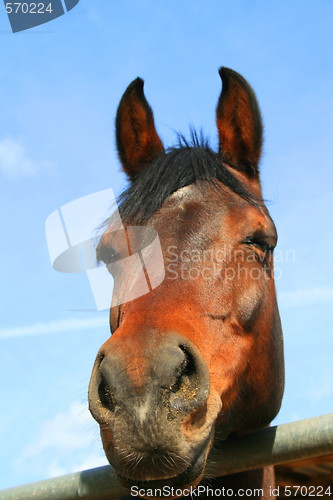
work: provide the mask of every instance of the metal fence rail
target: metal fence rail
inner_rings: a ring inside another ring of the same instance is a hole
[[[230,439],[222,444],[221,449],[215,452],[210,458],[207,468],[209,476],[220,476],[252,469],[289,462],[298,459],[325,455],[333,452],[333,413],[330,414],[264,429],[253,433]],[[0,491],[0,500],[72,500],[76,499],[97,500],[116,498],[122,495],[128,495],[129,491],[125,489],[119,484],[113,471],[110,466],[104,466],[43,481],[5,490]]]

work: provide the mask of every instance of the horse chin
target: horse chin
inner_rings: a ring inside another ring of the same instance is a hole
[[[194,489],[200,482],[203,478],[208,455],[213,441],[214,434],[212,432],[202,444],[191,462],[184,471],[176,475],[163,477],[156,479],[151,479],[143,473],[139,479],[126,476],[116,471],[119,482],[125,487],[135,491],[139,497],[152,499],[153,498],[157,499],[163,497],[174,498],[178,498],[184,495],[184,490]],[[109,460],[111,466],[113,461]]]
[[[119,474],[117,476],[120,483],[125,487],[138,492],[138,495],[143,498],[156,499],[167,496],[169,499],[178,498],[184,495],[184,491],[188,489],[195,488],[200,482],[203,476],[206,463],[206,459],[202,458],[192,463],[184,472],[176,476],[155,480],[132,480]]]

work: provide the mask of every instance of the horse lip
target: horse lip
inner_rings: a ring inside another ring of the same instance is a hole
[[[204,464],[203,463],[199,470],[197,470],[197,459],[194,463],[192,462],[191,464],[184,472],[177,476],[163,479],[155,480],[132,480],[124,476],[117,474],[119,480],[122,485],[128,488],[135,486],[141,489],[147,490],[163,488],[166,485],[172,487],[177,487],[181,488],[188,484],[193,483],[202,473]]]
[[[135,486],[141,489],[147,490],[150,489],[157,489],[162,488],[167,485],[169,487],[181,488],[194,483],[198,479],[202,476],[211,442],[212,442],[213,433],[212,431],[202,444],[188,468],[179,475],[156,480],[134,480],[117,473],[117,476],[122,485],[128,488]]]

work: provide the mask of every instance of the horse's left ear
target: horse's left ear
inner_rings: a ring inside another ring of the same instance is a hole
[[[154,119],[152,111],[144,95],[143,89],[144,83],[141,78],[138,78],[129,85],[122,98],[119,105],[116,118],[116,138],[118,153],[124,170],[130,178],[134,178],[136,174],[142,170],[156,157],[164,150],[163,145],[155,129]]]
[[[223,158],[233,167],[243,172],[251,179],[259,178],[259,170],[258,166],[261,154],[263,130],[261,116],[259,106],[254,91],[248,83],[241,75],[230,69],[222,67],[219,71],[220,76],[222,80],[223,88],[217,106],[216,117],[219,136],[220,152]]]

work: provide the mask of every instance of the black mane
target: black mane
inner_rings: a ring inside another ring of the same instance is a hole
[[[190,185],[200,180],[208,181],[217,187],[217,181],[226,186],[250,203],[256,205],[261,201],[242,184],[223,163],[223,156],[213,151],[210,146],[208,141],[202,134],[198,135],[195,131],[191,131],[191,140],[189,141],[182,135],[178,134],[178,144],[162,153],[135,177],[130,185],[118,198],[118,207],[122,220],[134,224],[144,223],[153,213],[158,210],[169,196],[180,188]]]

